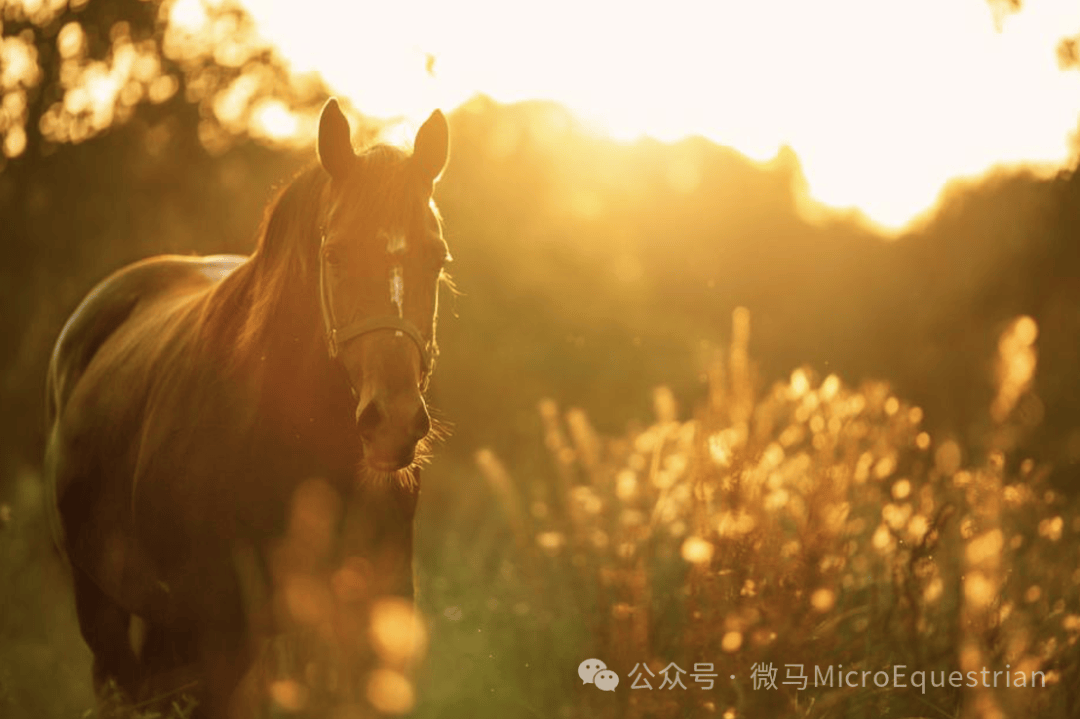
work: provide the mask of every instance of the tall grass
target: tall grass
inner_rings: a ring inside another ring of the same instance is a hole
[[[690,418],[681,420],[670,391],[655,390],[655,422],[620,437],[599,437],[579,408],[562,411],[548,400],[539,405],[550,464],[543,481],[525,481],[488,451],[478,453],[478,465],[503,506],[513,533],[517,570],[524,590],[552,611],[575,613],[579,628],[574,647],[562,647],[567,679],[552,709],[567,717],[1013,717],[1072,717],[1080,715],[1080,551],[1080,512],[1046,486],[1047,468],[1006,454],[1016,403],[1028,390],[1034,367],[1034,322],[1020,318],[1002,337],[998,395],[991,413],[990,450],[977,457],[951,439],[931,437],[922,427],[923,411],[895,396],[884,382],[850,388],[834,375],[820,378],[806,367],[760,394],[748,353],[749,315],[737,310],[731,350],[714,361],[707,400]],[[622,678],[614,693],[583,685],[576,675],[577,660],[599,657]]]

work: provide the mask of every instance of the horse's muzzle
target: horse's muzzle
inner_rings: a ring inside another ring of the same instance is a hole
[[[402,393],[392,398],[376,395],[366,402],[361,402],[356,411],[357,426],[363,442],[365,463],[373,469],[387,472],[403,469],[411,465],[415,459],[417,444],[431,431],[431,423],[424,400],[418,391],[408,393]]]

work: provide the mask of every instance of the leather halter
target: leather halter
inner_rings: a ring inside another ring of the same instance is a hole
[[[369,333],[381,330],[393,330],[397,336],[405,336],[411,339],[419,351],[421,367],[421,386],[425,386],[428,378],[433,370],[437,349],[433,341],[426,341],[421,332],[407,319],[390,314],[372,317],[355,322],[342,328],[338,328],[334,313],[331,292],[325,278],[326,258],[320,247],[319,276],[320,307],[325,330],[329,355],[332,360],[336,360],[342,348],[349,342]],[[325,245],[326,238],[324,234],[321,239],[321,245]]]

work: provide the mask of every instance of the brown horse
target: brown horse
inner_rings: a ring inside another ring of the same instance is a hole
[[[191,687],[204,717],[262,715],[272,698],[289,710],[316,709],[316,697],[326,695],[359,716],[408,708],[404,643],[411,641],[413,519],[418,493],[416,469],[432,427],[423,395],[433,367],[438,288],[449,256],[431,194],[448,156],[448,127],[438,110],[419,129],[412,154],[382,144],[355,154],[348,122],[333,99],[319,117],[318,163],[296,177],[271,204],[251,257],[157,257],[124,268],[96,287],[73,314],[57,341],[49,369],[47,474],[57,541],[70,560],[81,632],[93,653],[95,688],[117,687],[133,702],[153,702]],[[322,664],[301,657],[302,641],[279,647],[278,638],[301,635],[319,640]]]

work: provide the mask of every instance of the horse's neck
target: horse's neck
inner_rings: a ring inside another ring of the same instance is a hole
[[[317,283],[299,276],[281,278],[259,264],[264,260],[256,255],[236,278],[237,287],[224,289],[228,292],[241,295],[241,301],[235,303],[235,317],[221,317],[222,323],[232,323],[225,339],[234,343],[235,363],[240,380],[246,382],[257,395],[256,406],[260,423],[268,422],[279,431],[331,434],[350,423],[352,414],[348,384],[341,369],[330,361],[317,301]]]
[[[308,408],[312,411],[330,409],[331,400],[349,396],[348,385],[341,370],[329,357],[321,316],[318,311],[316,302],[304,293],[299,297],[286,297],[279,307],[277,319],[264,335],[268,358],[269,380],[284,389],[293,406]]]

